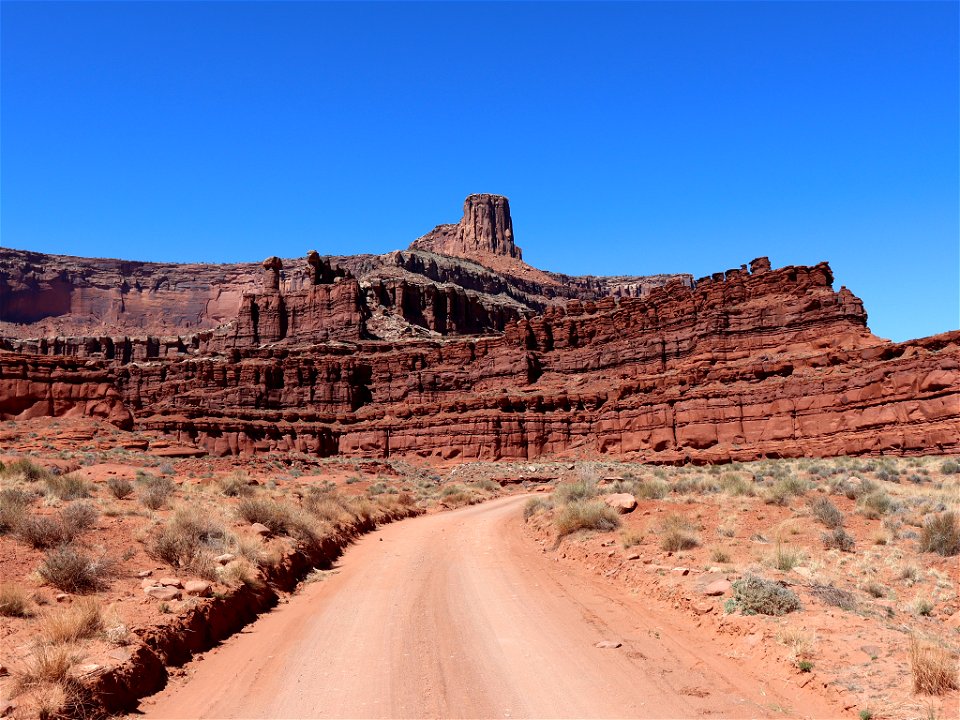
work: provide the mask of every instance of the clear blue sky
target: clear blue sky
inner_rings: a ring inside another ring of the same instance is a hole
[[[574,274],[690,272],[699,277],[768,254],[775,266],[830,260],[838,280],[864,299],[876,334],[900,340],[957,328],[960,268],[958,153],[958,3],[853,3],[421,4],[221,3],[4,3],[2,11],[2,245],[48,252],[174,261],[235,261],[300,255],[312,247],[325,254],[384,252],[404,246],[435,224],[457,221],[466,194],[498,192],[511,198],[517,241],[531,265]]]

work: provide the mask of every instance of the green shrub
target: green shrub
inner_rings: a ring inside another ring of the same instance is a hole
[[[780,616],[800,609],[801,605],[798,597],[792,590],[778,583],[755,576],[748,575],[732,583],[733,605],[739,608],[744,615],[761,614],[775,616]]]
[[[941,472],[946,475],[955,474],[960,473],[960,463],[956,460],[952,459],[948,459],[942,463],[941,468]]]
[[[588,529],[606,532],[617,529],[621,523],[619,515],[614,509],[599,501],[583,500],[574,500],[565,505],[556,519],[556,526],[561,537],[579,530]]]
[[[733,496],[753,496],[755,493],[753,485],[741,476],[730,473],[722,475],[720,483],[720,487],[725,494]]]
[[[945,557],[960,554],[960,525],[954,512],[949,511],[941,514],[931,516],[926,519],[920,533],[920,548],[921,552],[935,553]]]
[[[827,497],[820,497],[813,502],[810,507],[812,515],[820,522],[827,527],[833,529],[842,527],[844,520],[843,514],[839,510]]]

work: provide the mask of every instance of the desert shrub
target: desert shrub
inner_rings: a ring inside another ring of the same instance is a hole
[[[942,463],[941,468],[941,472],[946,475],[956,474],[960,473],[960,463],[956,460],[952,459],[948,459]]]
[[[149,509],[156,510],[162,508],[167,501],[169,497],[175,490],[175,484],[171,479],[165,476],[156,476],[145,473],[138,473],[137,477],[137,481],[140,486],[139,498],[142,504]]]
[[[26,593],[18,586],[11,583],[0,584],[0,616],[11,617],[27,617],[31,615],[30,608],[30,602]]]
[[[73,501],[64,507],[60,514],[65,536],[68,541],[80,533],[94,526],[98,517],[98,512],[94,505],[87,501]]]
[[[773,565],[779,570],[783,572],[788,572],[801,563],[803,555],[800,551],[783,545],[781,542],[777,542],[773,557]]]
[[[863,479],[858,483],[845,482],[842,486],[842,492],[849,500],[855,500],[860,497],[871,493],[877,491],[878,487],[875,482],[868,479]]]
[[[886,514],[895,506],[888,494],[882,491],[874,491],[860,497],[858,501],[858,508],[863,515],[870,519],[877,519]]]
[[[957,663],[952,654],[946,649],[934,643],[923,641],[913,638],[911,642],[910,655],[914,687],[914,692],[935,695],[941,695],[958,687]]]
[[[853,536],[848,533],[842,528],[836,528],[831,532],[822,534],[821,539],[826,549],[836,549],[845,552],[853,552],[855,545],[855,540]]]
[[[534,515],[539,512],[550,509],[552,505],[547,499],[540,497],[535,497],[529,499],[525,504],[523,514],[524,519],[527,520]]]
[[[148,550],[151,554],[175,567],[183,567],[193,569],[208,570],[209,550],[223,550],[227,542],[227,535],[224,526],[208,515],[191,508],[178,508],[170,519],[159,531],[148,545]]]
[[[731,556],[727,550],[719,547],[714,547],[711,552],[710,558],[712,562],[723,563],[729,563],[731,560]]]
[[[40,576],[47,582],[53,586],[67,592],[88,592],[102,588],[113,573],[113,563],[104,556],[96,559],[89,557],[70,545],[64,545],[47,552],[38,569]]]
[[[827,497],[820,497],[811,503],[810,509],[813,516],[820,522],[828,528],[834,529],[842,527],[844,519],[843,515],[835,505]]]
[[[250,483],[246,473],[240,472],[236,472],[222,478],[218,482],[221,493],[225,496],[230,497],[247,497],[253,494],[254,490]]]
[[[787,477],[776,481],[772,487],[766,489],[763,494],[763,498],[766,503],[783,506],[787,505],[792,497],[803,495],[809,488],[808,483],[803,479],[796,477]]]
[[[638,498],[653,500],[665,498],[670,491],[670,486],[662,480],[658,479],[653,479],[637,483],[634,494]]]
[[[45,478],[45,483],[49,493],[61,500],[66,501],[86,498],[90,495],[88,482],[79,477],[69,474],[60,476],[50,475]]]
[[[643,533],[633,530],[627,530],[621,533],[621,543],[625,549],[639,545],[643,542]]]
[[[699,546],[699,539],[696,532],[696,527],[688,520],[682,516],[675,514],[671,514],[664,518],[657,528],[657,532],[660,537],[660,545],[663,550],[672,552],[693,548]]]
[[[33,498],[31,494],[17,488],[6,488],[0,491],[0,535],[14,531],[24,517],[28,508],[32,502]]]
[[[826,585],[814,583],[810,588],[811,594],[826,604],[832,606],[848,611],[855,610],[857,605],[855,596],[851,593],[836,587],[831,584]]]
[[[476,482],[475,485],[480,489],[487,492],[498,492],[502,489],[500,484],[488,478],[484,478]]]
[[[950,511],[928,517],[921,528],[919,543],[921,552],[935,553],[945,557],[956,555],[960,552],[960,525],[954,512]]]
[[[75,661],[73,648],[63,645],[54,645],[47,643],[37,643],[27,662],[18,675],[16,684],[19,691],[36,686],[43,683],[58,684],[68,680],[69,673]]]
[[[928,617],[932,615],[934,608],[933,602],[925,598],[916,598],[913,603],[913,609],[916,614],[923,617]]]
[[[107,482],[107,487],[111,494],[117,499],[123,499],[131,495],[134,489],[132,484],[127,479],[112,477]]]
[[[62,544],[68,540],[65,529],[60,521],[53,517],[32,515],[21,519],[17,529],[17,534],[24,542],[37,549],[46,549]]]
[[[735,496],[752,496],[755,494],[753,485],[741,476],[736,474],[728,473],[721,476],[720,486],[723,492],[728,495]]]
[[[51,477],[51,472],[33,462],[27,458],[19,458],[4,466],[1,476],[8,478],[21,478],[28,482],[37,482]]]
[[[599,492],[595,481],[588,477],[582,477],[575,482],[562,484],[557,486],[553,494],[554,501],[559,504],[565,504],[585,501],[597,496]]]
[[[621,523],[618,513],[614,509],[599,501],[585,500],[574,500],[565,505],[556,519],[556,525],[559,535],[564,536],[579,530],[588,529],[606,532],[617,529]]]
[[[96,597],[78,598],[73,604],[59,612],[45,616],[41,623],[40,631],[43,638],[53,644],[71,643],[84,639],[93,637],[103,630],[104,624],[99,601]]]
[[[778,583],[755,576],[748,575],[732,583],[733,592],[732,605],[739,608],[743,614],[762,614],[776,616],[780,616],[800,609],[801,605],[798,597],[792,590]]]
[[[319,519],[330,523],[336,526],[343,526],[352,522],[355,518],[345,498],[334,492],[326,492],[312,488],[303,501],[303,507]],[[409,495],[404,499],[404,504],[412,504],[412,499]],[[402,499],[398,494],[398,502]]]
[[[869,595],[875,598],[883,598],[886,594],[886,589],[879,583],[875,581],[869,581],[863,588]]]

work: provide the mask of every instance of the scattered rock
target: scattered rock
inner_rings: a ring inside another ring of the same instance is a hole
[[[0,665],[0,677],[8,676],[9,675],[9,671],[7,667],[2,665]]]
[[[225,565],[232,561],[236,559],[235,555],[231,553],[225,553],[215,557],[214,559],[218,564]]]
[[[881,650],[878,646],[869,645],[865,645],[860,648],[860,650],[872,658],[876,658],[880,656]]]
[[[731,582],[721,579],[710,583],[703,590],[703,594],[709,596],[719,596],[728,592],[731,588]]]
[[[92,674],[100,670],[101,666],[94,663],[79,665],[76,669],[77,674],[81,676]]]
[[[187,581],[183,588],[187,595],[202,597],[206,597],[210,595],[212,591],[212,585],[208,582],[199,580]]]
[[[622,646],[622,642],[613,640],[603,640],[595,643],[595,647],[603,649],[613,649],[618,648]]]
[[[621,514],[625,514],[634,510],[637,505],[637,500],[632,494],[626,493],[615,493],[604,496],[604,502],[609,506],[615,509]]]
[[[632,552],[627,555],[625,559],[628,560],[637,560],[641,557],[639,553],[637,552]]]
[[[4,718],[12,716],[17,707],[15,703],[9,702],[0,702],[0,718]]]
[[[157,600],[166,601],[178,600],[181,596],[181,591],[175,588],[160,586],[152,586],[144,589],[145,594]]]
[[[677,575],[684,576],[688,575],[691,569],[684,567],[674,567],[671,571],[672,573]]]
[[[269,536],[271,533],[270,529],[265,525],[261,523],[253,523],[250,527],[251,531],[259,535],[264,536]]]
[[[55,595],[56,602],[61,603],[68,601],[70,597],[69,594],[63,593],[59,593]]]
[[[151,576],[153,571],[151,570],[142,570],[138,572],[137,572],[136,576],[139,578],[146,578]]]
[[[179,578],[173,577],[163,577],[158,580],[156,584],[175,588],[182,588],[183,586],[182,582]]]
[[[132,655],[130,650],[126,648],[116,648],[108,653],[108,657],[109,657],[122,663],[128,661]]]

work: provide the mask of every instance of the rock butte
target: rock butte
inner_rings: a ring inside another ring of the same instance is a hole
[[[960,331],[894,344],[871,334],[862,302],[844,287],[835,292],[829,265],[772,269],[766,258],[695,281],[688,275],[601,278],[566,276],[530,268],[516,245],[508,200],[497,195],[468,196],[460,224],[439,226],[404,250],[380,256],[322,257],[313,250],[301,261],[271,257],[259,264],[185,265],[85,259],[0,249],[0,419],[85,415],[106,419],[120,427],[163,432],[179,443],[217,455],[280,451],[379,457],[410,456],[448,460],[534,458],[546,455],[625,455],[655,462],[717,462],[773,457],[960,452]]]

